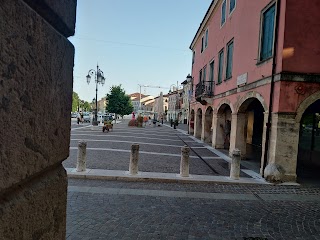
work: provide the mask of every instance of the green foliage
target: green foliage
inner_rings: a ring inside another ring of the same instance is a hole
[[[78,94],[75,92],[73,92],[72,99],[72,112],[76,112],[78,111],[78,107],[80,99]]]
[[[85,101],[83,104],[82,109],[83,107],[84,111],[88,111],[86,112],[91,111],[91,106],[89,102]]]
[[[107,94],[107,99],[108,103],[106,109],[107,112],[113,113],[121,115],[121,116],[130,114],[133,110],[133,108],[132,103],[130,98],[121,87],[121,85],[117,86],[112,86],[110,90],[110,93]]]

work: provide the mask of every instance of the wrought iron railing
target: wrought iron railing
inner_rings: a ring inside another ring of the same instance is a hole
[[[213,95],[213,86],[212,82],[206,81],[208,82],[201,82],[196,85],[195,97],[197,98],[204,97],[212,97]]]

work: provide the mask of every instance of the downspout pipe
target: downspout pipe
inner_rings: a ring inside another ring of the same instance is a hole
[[[262,173],[263,178],[264,176],[264,171],[267,165],[268,159],[268,154],[270,143],[271,125],[272,111],[273,107],[274,87],[274,80],[276,72],[277,50],[278,45],[279,25],[280,12],[281,0],[277,0],[276,7],[276,12],[275,33],[273,46],[273,50],[272,71],[270,87],[270,96],[269,101],[268,116],[268,120],[266,124],[267,129],[266,132],[265,148],[264,155]]]

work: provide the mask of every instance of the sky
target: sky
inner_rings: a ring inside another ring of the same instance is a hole
[[[79,95],[80,99],[90,102],[95,98],[95,90],[96,86],[93,76],[89,85],[86,81],[86,76],[91,68],[96,70],[97,63],[104,74],[106,81],[104,86],[98,84],[98,99],[104,97],[110,90],[111,85],[121,85],[127,94],[138,92],[149,95],[158,96],[160,92],[167,93],[169,89],[184,81],[191,70],[192,53],[189,47],[212,0],[93,0],[77,0],[76,33],[68,39],[75,46],[74,79],[73,88]],[[139,85],[146,85],[154,87],[139,87]]]

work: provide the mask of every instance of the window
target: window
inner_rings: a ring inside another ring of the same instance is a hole
[[[202,79],[203,83],[206,81],[206,65],[203,69],[203,81]]]
[[[208,29],[206,29],[205,36],[205,48],[207,48],[208,44]]]
[[[204,48],[204,37],[202,37],[201,42],[201,54],[203,52]]]
[[[210,67],[209,72],[210,70],[209,75],[209,81],[211,82],[211,86],[214,80],[214,62],[213,60],[210,64]]]
[[[230,0],[229,5],[229,14],[232,13],[236,6],[236,0]]]
[[[232,77],[232,73],[233,57],[233,49],[234,45],[233,40],[229,42],[227,46],[227,56],[226,75],[226,79],[228,79]]]
[[[226,18],[226,0],[222,3],[221,12],[221,26],[223,26],[224,22],[225,24]]]
[[[202,68],[199,73],[199,84],[202,80]]]
[[[192,62],[192,64],[194,64],[195,58],[195,51],[193,51]]]
[[[275,9],[275,4],[274,4],[262,13],[262,26],[261,24],[262,29],[261,33],[260,58],[259,56],[260,61],[262,61],[271,57],[273,53],[274,30]]]
[[[219,53],[219,62],[218,77],[218,83],[219,85],[222,81],[223,70],[224,54],[224,50],[222,49]]]

